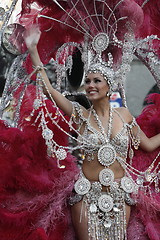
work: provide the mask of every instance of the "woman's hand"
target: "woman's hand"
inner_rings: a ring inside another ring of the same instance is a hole
[[[24,40],[28,49],[30,50],[36,47],[39,41],[41,35],[41,31],[39,29],[36,25],[33,25],[33,26],[25,31],[23,35]]]
[[[39,65],[40,67],[42,63],[37,49],[37,45],[39,41],[41,35],[41,31],[39,29],[35,24],[32,28],[28,29],[25,31],[23,36],[31,58],[33,66],[38,67]],[[65,113],[69,116],[71,116],[72,112],[72,103],[60,93],[52,87],[52,86],[44,69],[41,69],[41,76],[42,78],[45,82],[46,88],[47,86],[48,91],[46,93],[46,89],[44,87],[44,91],[47,95],[48,93],[48,92],[49,90],[49,92],[59,108]]]

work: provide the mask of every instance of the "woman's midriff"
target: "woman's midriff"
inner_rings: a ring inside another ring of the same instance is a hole
[[[103,167],[98,161],[96,157],[95,159],[91,161],[87,161],[87,159],[84,160],[82,167],[82,171],[86,178],[91,181],[98,181],[98,177],[101,170],[104,169],[104,165]],[[108,168],[112,170],[114,174],[114,178],[116,179],[121,178],[124,176],[124,169],[123,169],[118,161],[115,161],[111,166],[108,166],[110,167]]]

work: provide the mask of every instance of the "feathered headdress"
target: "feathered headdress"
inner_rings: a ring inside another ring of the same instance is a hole
[[[130,70],[130,65],[134,55],[144,62],[153,75],[159,87],[160,79],[158,72],[160,66],[160,62],[158,58],[159,50],[159,41],[160,31],[157,27],[156,22],[159,16],[159,3],[152,4],[151,1],[133,0],[116,0],[112,1],[108,0],[78,0],[60,1],[52,0],[48,1],[40,0],[22,0],[22,9],[19,21],[25,28],[37,23],[42,33],[38,46],[39,53],[42,61],[45,65],[52,57],[54,60],[53,64],[57,74],[57,88],[60,90],[62,78],[63,80],[65,75],[71,83],[76,89],[80,86],[84,72],[86,73],[90,67],[95,71],[99,70],[99,65],[108,80],[112,90],[120,89],[124,101],[124,105],[126,105],[123,85],[126,79],[126,75]],[[29,57],[27,57],[26,66],[29,72],[32,71]],[[78,63],[79,67],[76,67],[76,75],[74,70],[77,57],[78,55]],[[22,50],[26,50],[24,45]],[[98,63],[97,67],[95,63]]]
[[[64,72],[70,69],[71,76],[72,74],[72,67],[74,56],[76,51],[80,52],[84,66],[84,73],[88,70],[90,64],[94,63],[94,69],[99,68],[100,62],[104,72],[106,68],[106,76],[109,73],[110,82],[112,83],[112,90],[123,89],[123,85],[128,71],[134,55],[141,59],[147,66],[155,78],[159,86],[160,79],[156,71],[160,63],[157,57],[158,51],[159,38],[153,33],[160,34],[160,30],[155,31],[156,27],[144,27],[149,20],[148,7],[148,1],[120,0],[109,1],[99,0],[48,1],[47,3],[42,0],[35,1],[29,0],[23,0],[20,21],[27,28],[32,23],[38,23],[42,33],[41,39],[39,43],[39,50],[41,58],[44,63],[48,61],[52,56],[55,60],[55,65],[57,73],[57,85],[60,89],[62,76],[64,76]],[[33,3],[37,2],[39,11],[33,12]],[[110,77],[112,72],[107,67],[113,70],[114,76]],[[142,31],[142,27],[147,30]],[[97,68],[95,63],[98,63]]]

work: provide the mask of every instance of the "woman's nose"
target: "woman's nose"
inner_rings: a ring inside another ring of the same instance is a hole
[[[91,81],[88,86],[90,87],[94,87],[95,85],[96,84],[92,81]]]

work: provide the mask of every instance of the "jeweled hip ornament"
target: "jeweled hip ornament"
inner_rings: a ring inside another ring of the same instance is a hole
[[[124,191],[128,193],[132,193],[134,191],[135,185],[132,180],[128,177],[123,177],[121,180],[121,186]]]
[[[80,195],[84,195],[89,192],[90,188],[91,188],[91,184],[89,180],[83,177],[79,179],[78,179],[75,184],[74,188],[77,194],[78,193]]]
[[[100,210],[104,212],[110,212],[112,210],[113,206],[113,200],[111,196],[107,195],[101,195],[98,200],[98,205]]]

